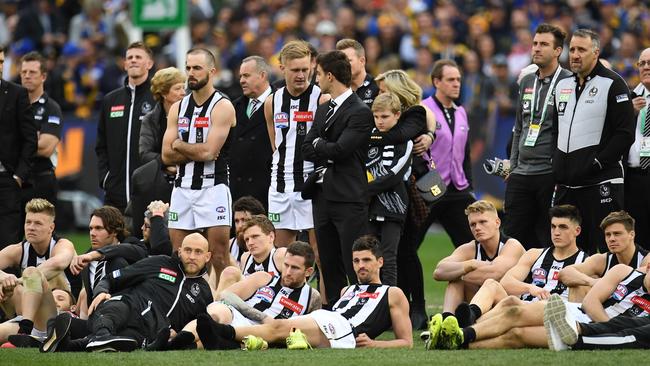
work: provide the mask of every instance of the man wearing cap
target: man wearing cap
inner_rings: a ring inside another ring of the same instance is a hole
[[[6,246],[20,241],[21,213],[21,207],[20,190],[23,183],[28,177],[32,163],[31,157],[35,154],[37,146],[37,137],[36,128],[32,115],[27,90],[15,84],[1,79],[0,84],[0,131],[0,182],[0,249]],[[5,49],[0,49],[0,79],[5,58]]]
[[[56,206],[57,181],[54,172],[57,162],[57,153],[56,148],[60,138],[62,115],[60,106],[44,92],[44,83],[47,78],[47,67],[45,58],[37,52],[30,52],[22,57],[20,73],[21,83],[27,90],[32,109],[33,117],[37,127],[38,135],[36,156],[32,157],[33,167],[29,180],[29,186],[23,190],[23,205],[33,198],[43,198]]]

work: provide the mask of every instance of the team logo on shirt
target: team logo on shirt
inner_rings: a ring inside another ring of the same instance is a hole
[[[541,268],[535,268],[532,272],[532,284],[539,287],[543,287],[546,283],[547,272],[545,269]]]
[[[595,87],[592,87],[589,91],[589,96],[593,97],[596,96],[597,92],[598,92],[598,88],[594,86]]]
[[[288,128],[289,126],[289,117],[288,113],[282,112],[275,114],[273,119],[276,128]]]
[[[200,287],[198,283],[193,283],[190,288],[191,295],[198,296],[200,292]]]
[[[370,159],[375,158],[378,154],[379,150],[378,147],[371,147],[368,152],[368,156]]]
[[[524,100],[522,103],[522,107],[524,110],[528,110],[530,107],[530,101],[528,100]]]
[[[145,114],[149,113],[152,109],[152,105],[149,102],[145,101],[144,101],[141,106],[141,114]]]
[[[563,102],[565,101],[559,103],[558,108],[559,115],[563,115],[565,111],[567,103],[567,102]]]
[[[275,295],[275,291],[270,287],[269,286],[265,286],[263,287],[258,289],[255,295],[256,298],[258,298],[263,301],[271,303]]]
[[[618,301],[622,300],[627,294],[628,292],[628,290],[626,286],[622,284],[619,284],[614,292],[611,297]]]
[[[296,127],[297,133],[297,134],[301,136],[305,136],[307,133],[306,123],[297,123]]]
[[[606,185],[601,185],[599,188],[600,195],[603,197],[608,197],[610,194],[610,187]]]

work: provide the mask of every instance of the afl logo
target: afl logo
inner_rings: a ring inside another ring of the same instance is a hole
[[[619,284],[616,288],[616,289],[612,295],[612,299],[613,298],[618,301],[622,300],[626,295],[627,295],[628,291],[627,287],[621,284]]]
[[[535,268],[532,272],[532,281],[534,285],[539,286],[544,286],[546,282],[547,272],[545,269],[541,268]]]
[[[227,209],[223,206],[220,206],[216,208],[216,212],[220,213],[224,213],[226,210]]]
[[[270,303],[273,299],[275,295],[275,294],[274,290],[270,287],[268,285],[257,290],[255,297],[256,297],[266,302]]]

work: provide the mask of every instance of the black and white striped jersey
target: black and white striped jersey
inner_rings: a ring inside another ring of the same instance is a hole
[[[615,290],[609,298],[603,303],[603,307],[608,316],[611,318],[621,315],[630,316],[650,316],[650,296],[643,283],[645,274],[636,270],[632,270],[629,275],[622,280],[617,286]]]
[[[568,297],[569,291],[566,285],[559,281],[559,272],[567,266],[575,264],[582,263],[588,257],[586,253],[580,250],[567,258],[558,260],[554,256],[552,246],[543,250],[532,266],[528,275],[524,282],[529,283],[546,290],[553,294],[558,294],[568,301]],[[522,300],[530,302],[538,301],[540,299],[528,293],[527,293],[521,295]]]
[[[378,284],[358,284],[349,286],[341,297],[333,307],[332,310],[347,319],[353,328],[356,334],[366,333],[369,337],[373,339],[391,327],[392,323],[388,298],[388,293],[390,286]]]
[[[635,248],[635,252],[632,258],[630,263],[622,263],[634,268],[640,267],[643,260],[648,253],[648,251],[636,245]],[[603,277],[607,271],[619,263],[618,258],[615,254],[608,252],[606,254],[606,266],[603,272],[600,277]]]
[[[499,233],[499,242],[496,254],[491,258],[484,249],[481,243],[475,240],[474,242],[475,246],[475,255],[474,259],[482,261],[492,262],[500,253],[505,244],[505,243],[511,238],[502,233]]]
[[[188,143],[205,143],[212,124],[210,115],[213,108],[221,99],[226,98],[220,92],[216,91],[201,105],[197,105],[192,94],[185,96],[180,103],[178,122],[178,135],[181,140]],[[179,165],[177,175],[175,182],[175,187],[189,188],[196,190],[220,184],[228,184],[228,154],[230,142],[230,134],[222,147],[216,160],[206,162],[192,161],[185,163]]]
[[[253,255],[249,255],[246,261],[242,274],[246,276],[253,274],[257,272],[266,272],[270,274],[275,277],[280,276],[281,272],[277,266],[274,260],[274,255],[277,249],[278,248],[273,247],[270,252],[267,258],[261,263],[255,262]]]
[[[311,299],[312,291],[311,287],[306,282],[300,288],[293,288],[282,286],[281,281],[274,278],[267,285],[260,288],[248,299],[244,301],[259,311],[260,311],[275,319],[287,319],[297,315],[303,315],[308,311],[309,303]]]
[[[31,243],[24,239],[21,244],[22,246],[22,251],[20,263],[20,268],[21,272],[29,267],[36,267],[38,266],[50,258],[52,252],[59,239],[59,238],[53,236],[50,241],[48,249],[42,255],[36,252]]]
[[[276,149],[273,154],[271,176],[271,186],[278,192],[301,192],[306,177],[314,170],[313,163],[304,160],[301,147],[308,132],[312,127],[321,92],[319,87],[312,84],[299,96],[292,96],[285,87],[276,90],[272,97],[272,115],[275,132],[275,143]]]

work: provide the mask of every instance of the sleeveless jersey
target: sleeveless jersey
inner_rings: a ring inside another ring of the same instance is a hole
[[[20,268],[21,272],[28,267],[36,267],[44,262],[49,259],[53,249],[57,242],[58,242],[59,238],[53,236],[50,241],[49,247],[48,248],[43,255],[39,255],[33,247],[27,240],[23,240],[21,244],[22,246],[22,251],[20,263]]]
[[[621,315],[636,317],[650,316],[650,296],[643,283],[645,274],[641,272],[634,270],[624,279],[619,283],[614,292],[603,304],[606,313],[611,318]]]
[[[261,263],[256,263],[252,255],[248,257],[242,272],[244,276],[248,276],[256,272],[266,272],[270,274],[275,277],[279,277],[281,272],[279,270],[274,260],[274,255],[277,249],[273,247],[270,252],[269,256]]]
[[[206,162],[192,161],[178,165],[178,170],[175,182],[175,187],[181,187],[196,190],[220,184],[228,184],[228,154],[230,143],[230,133],[216,160]],[[216,91],[205,101],[204,105],[197,105],[191,93],[183,98],[180,104],[178,120],[178,135],[181,140],[188,143],[202,143],[206,141],[212,124],[210,115],[213,108],[221,99],[225,98],[220,92]]]
[[[306,283],[301,287],[297,288],[293,288],[282,286],[281,281],[278,281],[274,278],[265,286],[258,289],[250,298],[245,300],[247,304],[275,319],[287,319],[297,315],[303,315],[307,312],[312,292],[311,287]]]
[[[544,250],[533,264],[529,273],[524,282],[529,283],[546,290],[553,294],[558,294],[568,301],[568,287],[559,280],[559,273],[564,267],[575,264],[582,263],[587,257],[586,253],[580,250],[569,257],[561,260],[558,260],[554,257],[552,247],[544,249]],[[521,299],[528,302],[534,302],[540,299],[528,293],[521,295]]]
[[[304,160],[302,153],[302,145],[308,132],[312,127],[321,92],[320,87],[311,84],[303,93],[296,97],[292,96],[284,86],[273,93],[272,101],[273,121],[275,132],[275,143],[276,149],[273,154],[271,177],[271,186],[278,192],[300,192],[307,177],[313,170],[313,163]]]
[[[348,320],[353,328],[355,336],[362,333],[366,333],[369,337],[373,339],[391,327],[392,323],[388,299],[388,291],[391,286],[376,284],[357,284],[348,287],[332,309]]]
[[[648,253],[648,251],[636,245],[635,248],[635,252],[632,258],[630,263],[627,263],[627,265],[633,268],[639,268],[644,258]],[[600,277],[603,277],[606,272],[613,267],[618,264],[619,264],[617,256],[613,253],[607,252],[606,255],[606,266],[603,272]]]
[[[238,265],[240,264],[241,258],[244,252],[240,247],[237,242],[237,238],[235,237],[231,238],[230,245],[229,250],[230,248],[230,256],[235,260]]]
[[[475,240],[475,259],[480,261],[484,261],[491,262],[498,256],[502,249],[505,243],[511,238],[500,232],[499,243],[496,254],[492,257],[489,257],[485,251],[481,243]]]

